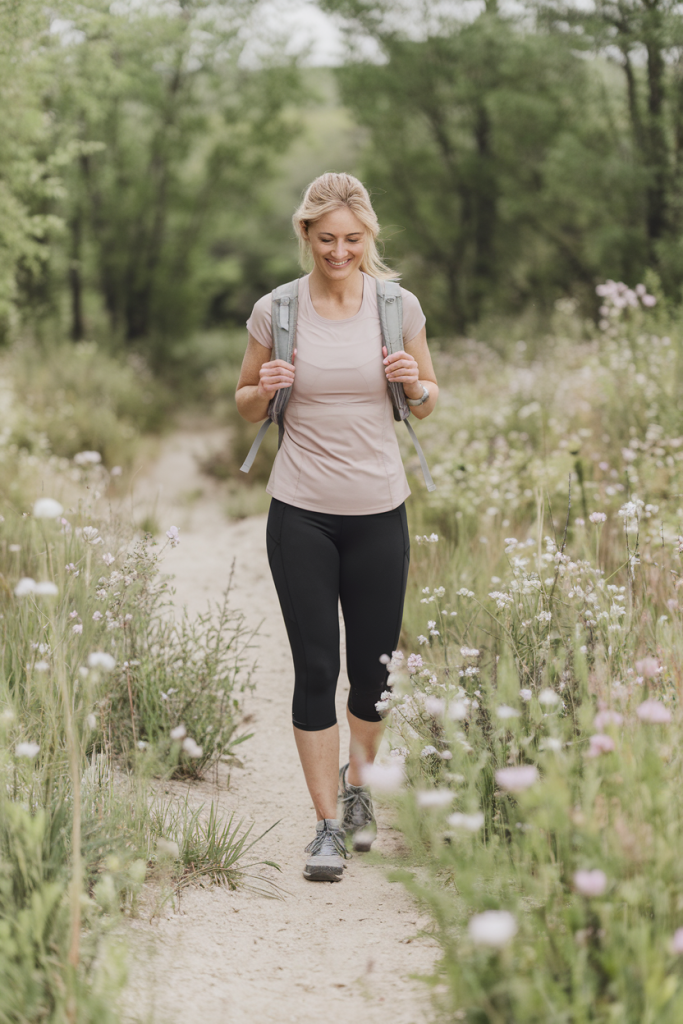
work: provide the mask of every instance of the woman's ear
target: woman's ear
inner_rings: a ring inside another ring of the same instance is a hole
[[[304,239],[308,241],[308,224],[304,221],[302,219],[299,223],[301,232]]]

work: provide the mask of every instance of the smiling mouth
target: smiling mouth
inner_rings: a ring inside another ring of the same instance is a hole
[[[327,257],[326,260],[331,266],[339,268],[347,265],[352,262],[352,258],[349,258],[340,262],[333,260]]]

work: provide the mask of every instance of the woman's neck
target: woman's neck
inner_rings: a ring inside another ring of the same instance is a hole
[[[356,270],[347,278],[340,280],[332,280],[315,267],[309,276],[309,289],[311,300],[317,312],[328,318],[335,319],[342,319],[353,315],[359,311],[362,302],[364,286],[363,274],[360,270]]]

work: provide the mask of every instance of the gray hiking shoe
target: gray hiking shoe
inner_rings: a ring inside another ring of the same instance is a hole
[[[314,881],[341,881],[343,876],[344,859],[348,857],[344,840],[344,835],[337,819],[325,819],[316,824],[316,837],[306,848],[308,856],[303,873],[306,879]]]
[[[354,851],[359,852],[368,852],[377,834],[377,829],[371,797],[367,787],[350,785],[347,780],[347,772],[350,765],[346,764],[340,771],[340,791],[343,813],[341,828],[347,838],[351,838]]]

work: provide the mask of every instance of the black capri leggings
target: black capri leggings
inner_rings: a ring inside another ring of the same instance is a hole
[[[297,728],[308,731],[324,730],[336,724],[335,693],[340,667],[340,646],[338,604],[340,599],[346,630],[347,668],[350,684],[348,708],[355,717],[372,723],[381,720],[374,706],[387,686],[387,669],[378,659],[396,648],[400,634],[410,552],[405,505],[384,513],[364,515],[335,515],[304,510],[272,498],[267,525],[268,556],[290,642],[295,670],[293,721]]]

